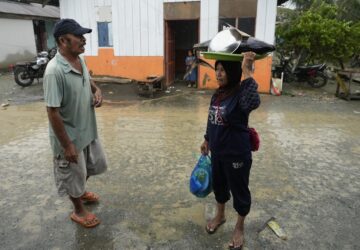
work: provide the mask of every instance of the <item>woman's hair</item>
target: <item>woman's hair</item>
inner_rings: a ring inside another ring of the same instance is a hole
[[[227,84],[218,88],[215,93],[216,96],[222,100],[233,94],[240,86],[241,77],[242,75],[241,62],[233,61],[223,61],[217,60],[215,63],[215,71],[218,64],[221,63],[226,73],[227,79]]]

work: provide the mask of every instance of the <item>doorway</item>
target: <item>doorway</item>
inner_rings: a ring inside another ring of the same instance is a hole
[[[166,85],[168,86],[175,83],[179,82],[183,82],[183,77],[186,71],[185,59],[187,55],[187,51],[192,49],[194,44],[198,43],[199,39],[199,19],[193,20],[165,20],[165,71]]]
[[[38,53],[40,52],[48,49],[47,46],[46,32],[45,21],[41,20],[33,20],[33,25],[35,37],[35,41],[36,47]]]

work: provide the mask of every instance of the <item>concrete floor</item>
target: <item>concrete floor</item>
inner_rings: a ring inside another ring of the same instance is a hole
[[[102,85],[107,102],[97,112],[99,132],[109,161],[109,169],[105,174],[90,179],[87,188],[100,194],[102,202],[88,207],[103,221],[96,229],[84,229],[69,220],[71,205],[67,199],[58,197],[54,184],[48,136],[48,124],[44,104],[41,99],[41,84],[34,84],[25,90],[13,84],[11,75],[0,76],[1,103],[10,102],[9,106],[0,110],[0,194],[0,235],[1,249],[226,249],[235,223],[236,215],[230,202],[227,207],[227,222],[213,235],[209,236],[204,230],[205,220],[213,214],[215,204],[213,194],[203,199],[194,198],[189,191],[188,179],[197,158],[206,123],[210,92],[184,90],[152,99],[122,95],[127,87]],[[253,202],[252,209],[246,221],[245,249],[359,249],[360,221],[360,101],[347,102],[333,97],[332,91],[316,90],[300,87],[287,92],[292,94],[276,97],[262,94],[262,106],[252,114],[250,124],[258,130],[262,139],[260,151],[253,154],[253,164],[250,182]],[[273,216],[289,237],[286,241],[279,239],[264,223]]]

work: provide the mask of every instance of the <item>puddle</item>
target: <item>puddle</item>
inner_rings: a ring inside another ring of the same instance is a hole
[[[181,94],[152,100],[142,101],[132,105],[106,104],[97,111],[98,128],[109,162],[108,173],[89,179],[88,189],[101,195],[101,204],[88,207],[101,218],[103,224],[92,230],[82,229],[69,220],[71,206],[69,200],[58,197],[54,186],[46,113],[43,103],[39,102],[9,107],[5,110],[0,110],[0,121],[2,125],[0,132],[0,190],[2,197],[0,204],[0,220],[8,226],[0,229],[0,239],[5,248],[95,249],[223,249],[231,234],[236,218],[230,201],[227,207],[228,223],[214,236],[209,237],[204,231],[207,205],[215,204],[213,194],[204,199],[197,199],[189,193],[188,179],[198,156],[206,124],[209,95]],[[320,235],[312,234],[327,225],[325,221],[330,217],[338,224],[343,224],[342,240],[336,238],[327,239],[334,246],[356,241],[351,235],[359,235],[359,227],[344,227],[356,221],[354,200],[360,187],[358,163],[359,153],[360,117],[352,112],[345,102],[339,102],[330,107],[317,106],[287,97],[282,98],[262,96],[263,106],[252,115],[250,124],[258,130],[262,139],[260,151],[254,154],[250,185],[253,197],[253,208],[247,220],[247,248],[295,249],[303,245],[306,238],[307,246],[320,246],[319,236],[335,235],[327,230],[319,231]],[[257,231],[270,216],[276,217],[289,235],[289,241],[280,243],[273,237],[273,233],[265,231],[259,236]]]

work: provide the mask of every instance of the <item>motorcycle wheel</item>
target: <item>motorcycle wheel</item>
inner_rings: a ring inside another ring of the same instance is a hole
[[[325,86],[327,82],[327,76],[322,72],[318,72],[316,76],[314,77],[309,77],[307,80],[307,81],[309,85],[315,88],[319,88]]]
[[[30,86],[33,82],[34,79],[28,75],[27,70],[25,67],[17,67],[14,72],[15,82],[19,85],[23,87],[25,87]]]

